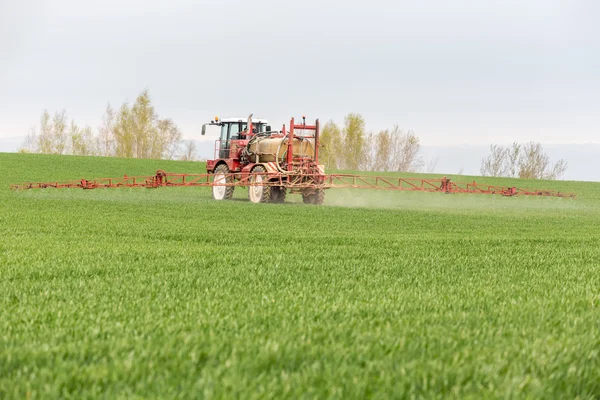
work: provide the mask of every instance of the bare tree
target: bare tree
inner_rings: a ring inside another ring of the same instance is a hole
[[[376,135],[370,132],[365,136],[365,153],[363,163],[363,170],[370,171],[374,170],[375,161],[376,154],[375,147],[373,144],[375,140]]]
[[[567,162],[562,159],[558,160],[555,164],[552,164],[548,155],[544,152],[541,143],[531,142],[522,146],[522,151],[521,156],[519,159],[519,178],[540,179],[557,179],[563,176],[567,166]]]
[[[365,167],[370,170],[381,171],[389,171],[412,172],[417,171],[423,168],[424,162],[420,154],[420,142],[418,137],[411,131],[404,132],[396,124],[391,131],[386,129],[379,132],[375,135],[369,134],[365,151],[368,157]]]
[[[392,167],[391,163],[391,159],[393,151],[393,142],[392,137],[389,130],[383,130],[378,133],[373,139],[374,155],[374,161],[371,169],[377,171],[390,171]]]
[[[193,140],[188,140],[183,143],[183,151],[181,156],[180,159],[184,161],[194,161],[196,158],[196,149],[197,151],[196,142]]]
[[[101,126],[98,128],[97,147],[99,155],[106,156],[110,156],[114,155],[115,149],[115,140],[114,136],[115,122],[116,118],[115,113],[109,103],[102,118]]]
[[[531,179],[560,179],[564,174],[567,168],[567,162],[562,159],[553,164],[550,160],[549,156],[544,152],[541,144],[536,142],[530,142],[523,145],[515,142],[511,147],[504,148],[497,145],[492,145],[490,155],[482,160],[480,171],[483,176],[491,176],[516,177]]]
[[[79,128],[73,120],[71,123],[69,135],[71,144],[70,154],[86,156],[91,155],[95,155],[97,152],[95,147],[96,141],[95,141],[91,127],[87,126],[83,128]]]
[[[160,119],[156,113],[150,99],[149,93],[146,89],[137,98],[132,108],[125,102],[116,113],[108,104],[96,137],[90,127],[81,128],[73,121],[69,121],[64,110],[55,113],[52,117],[46,109],[40,119],[40,125],[39,132],[34,126],[27,137],[23,146],[27,151],[51,154],[66,154],[89,155],[97,154],[108,156],[146,158],[166,158],[171,159],[176,156],[181,136],[181,132],[175,123],[169,118]]]
[[[37,137],[37,151],[44,154],[51,154],[53,151],[53,129],[51,117],[47,110],[44,111],[40,119],[40,129],[39,134]]]
[[[39,152],[38,149],[38,138],[35,125],[34,127],[32,127],[27,135],[23,144],[19,150],[20,153],[35,153]]]
[[[173,159],[176,155],[182,135],[181,132],[174,122],[170,119],[157,120],[156,133],[156,137],[153,138],[152,154],[152,158],[160,158]]]
[[[506,156],[508,164],[504,167],[504,172],[505,176],[516,177],[520,175],[520,159],[522,155],[521,145],[515,142],[514,142],[511,147],[506,149]]]
[[[567,161],[563,159],[559,159],[550,169],[549,174],[544,178],[547,179],[562,179],[568,167],[568,165]]]
[[[480,171],[483,176],[506,176],[507,172],[506,170],[508,165],[510,164],[507,159],[509,150],[497,145],[490,145],[490,153],[487,157],[483,159],[481,164]]]
[[[71,154],[78,155],[84,155],[81,153],[85,152],[86,145],[84,144],[81,129],[76,125],[75,121],[71,121],[69,128],[69,133],[68,133],[70,149],[71,149]]]
[[[37,152],[47,154],[65,154],[69,153],[69,134],[67,130],[69,123],[64,110],[55,112],[53,116],[45,109],[40,118],[40,125],[39,134],[34,126],[26,137],[23,147],[32,152]]]
[[[159,119],[151,102],[148,91],[142,91],[131,108],[124,102],[114,120],[112,127],[112,136],[114,140],[114,154],[120,157],[147,158],[173,158],[176,154],[181,136],[180,130],[171,119]]]
[[[429,161],[427,165],[427,173],[433,173],[435,170],[439,161],[439,157],[437,157],[434,159]]]
[[[61,112],[56,112],[54,115],[52,125],[53,125],[52,134],[52,154],[64,154],[68,152],[68,135],[67,131],[68,121],[66,115],[66,111],[62,110]]]
[[[418,137],[411,131],[404,132],[396,124],[391,132],[392,142],[392,169],[390,170],[401,172],[415,172],[420,170],[423,166],[424,162],[419,154],[420,150],[420,142]]]

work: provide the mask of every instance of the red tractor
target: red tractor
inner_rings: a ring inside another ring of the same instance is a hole
[[[219,200],[231,199],[236,186],[249,186],[249,200],[255,203],[265,202],[280,203],[284,201],[287,193],[301,193],[305,204],[322,204],[324,200],[324,183],[326,178],[323,165],[318,165],[319,147],[319,120],[313,125],[307,125],[304,116],[301,124],[295,124],[293,117],[287,130],[284,124],[281,131],[273,131],[264,119],[253,119],[251,114],[246,120],[238,118],[217,119],[203,126],[201,135],[206,135],[206,127],[211,125],[220,127],[220,137],[215,144],[215,159],[206,162],[207,172],[213,175],[212,191],[214,199]]]

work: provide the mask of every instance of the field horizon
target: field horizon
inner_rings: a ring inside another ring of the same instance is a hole
[[[156,169],[185,173],[205,173],[204,163],[194,162],[0,153],[0,392],[0,398],[191,398],[317,398],[599,398],[600,388],[600,182],[526,180],[450,175],[452,180],[575,192],[577,199],[344,190],[327,190],[324,206],[304,205],[297,194],[287,204],[253,204],[247,201],[247,191],[236,187],[234,201],[214,202],[208,188],[189,188],[9,191],[10,183],[155,174]],[[439,177],[443,174],[389,174],[393,176]]]

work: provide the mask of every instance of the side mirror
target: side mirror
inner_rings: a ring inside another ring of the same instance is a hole
[[[266,131],[269,132],[270,132],[272,128],[270,127],[272,126],[267,125],[266,127]]]
[[[204,136],[206,133],[206,128],[207,124],[203,124],[202,127],[201,135]]]

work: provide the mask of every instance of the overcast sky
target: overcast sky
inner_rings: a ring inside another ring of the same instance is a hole
[[[216,116],[245,116],[252,112],[278,126],[293,115],[342,122],[345,114],[356,111],[366,118],[368,129],[376,131],[396,124],[415,131],[425,145],[505,143],[534,140],[546,143],[600,143],[600,6],[598,1],[573,0],[429,1],[351,1],[304,0],[291,2],[266,0],[240,1],[171,1],[0,0],[0,139],[25,135],[44,109],[63,109],[79,123],[97,126],[107,102],[117,106],[126,100],[133,101],[141,89],[149,89],[159,115],[173,118],[188,138],[200,137],[201,124]]]

